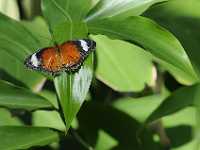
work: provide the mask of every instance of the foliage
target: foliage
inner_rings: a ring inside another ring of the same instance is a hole
[[[69,148],[73,149],[106,150],[130,150],[134,149],[149,150],[159,150],[170,147],[174,150],[199,149],[200,107],[199,80],[200,74],[199,47],[199,35],[200,15],[199,11],[200,2],[196,0],[186,0],[183,4],[181,0],[170,1],[164,0],[57,0],[41,0],[41,11],[38,11],[39,6],[31,7],[24,1],[17,1],[8,4],[10,10],[1,8],[0,19],[0,108],[0,149],[7,150],[35,148],[58,149]],[[55,41],[59,44],[69,40],[81,39],[89,38],[94,40],[97,44],[96,51],[87,58],[81,68],[76,73],[63,72],[60,76],[54,77],[38,72],[27,70],[24,66],[24,59],[38,49],[44,47],[53,46]],[[19,15],[13,16],[12,10],[22,17],[18,22]],[[5,5],[6,1],[0,0],[0,5]],[[36,9],[39,16],[34,14]],[[25,14],[29,8],[29,14]]]

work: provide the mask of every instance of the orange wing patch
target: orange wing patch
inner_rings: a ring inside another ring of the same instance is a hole
[[[78,63],[80,61],[81,57],[80,51],[79,51],[77,46],[73,43],[72,42],[68,42],[63,44],[58,48],[60,49],[60,53],[61,61],[62,65],[66,67],[73,66],[73,65]]]
[[[40,49],[25,59],[25,66],[34,70],[42,71],[53,74],[54,75],[58,74],[62,71],[75,71],[79,69],[83,62],[91,52],[95,49],[96,45],[97,44],[93,41],[89,39],[82,39],[80,40],[68,41],[60,45],[55,45],[55,47],[49,47]]]
[[[58,71],[62,68],[62,64],[61,66],[59,55],[56,49],[57,48],[47,48],[43,50],[41,54],[42,66],[45,70],[56,72]]]

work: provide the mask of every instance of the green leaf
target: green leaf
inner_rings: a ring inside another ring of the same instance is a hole
[[[43,90],[39,93],[38,94],[45,98],[57,109],[59,109],[57,98],[56,93],[46,90]]]
[[[162,120],[164,126],[167,128],[178,126],[185,125],[190,126],[192,127],[196,125],[196,111],[195,107],[192,106],[191,108],[190,106],[185,108],[184,108],[170,115],[164,116]],[[174,121],[175,120],[177,121]]]
[[[198,76],[200,76],[200,63],[198,55],[199,55],[199,49],[200,45],[199,43],[200,35],[197,31],[200,25],[200,15],[199,11],[200,3],[198,0],[187,0],[183,4],[181,0],[176,0],[171,2],[170,2],[155,8],[149,10],[145,15],[155,20],[160,24],[170,30],[179,39],[186,51]],[[174,69],[170,67],[168,68],[173,74],[173,75],[180,78],[178,74],[172,70]],[[156,12],[160,12],[159,14]]]
[[[18,22],[15,21],[1,14],[0,15],[0,45],[0,68],[14,78],[22,82],[26,85],[35,89],[37,86],[44,78],[40,75],[38,73],[32,72],[28,70],[24,67],[24,59],[34,51],[41,47],[40,43],[37,38],[33,35],[25,28]]]
[[[88,23],[90,33],[101,34],[116,38],[138,43],[140,45],[150,52],[157,58],[171,65],[176,69],[183,75],[184,73],[184,83],[187,84],[192,84],[198,81],[199,80],[192,67],[187,55],[178,40],[169,32],[151,20],[143,17],[136,16],[134,17],[130,17],[126,19],[122,20],[118,20],[113,18],[100,20]]]
[[[181,88],[172,93],[162,104],[148,117],[147,122],[150,122],[160,118],[171,114],[181,109],[191,106],[195,105],[198,101],[200,97],[200,85],[198,84],[195,85]]]
[[[75,0],[72,1],[68,0],[57,0],[59,1],[51,0],[42,0],[42,5],[43,13],[54,35],[54,40],[55,40],[59,43],[61,43],[67,40],[72,39],[84,38],[87,34],[87,29],[86,25],[82,20],[89,9],[90,7],[90,0],[81,0],[83,1]]]
[[[15,125],[16,126],[20,126],[24,124],[19,120],[19,118],[12,116],[10,112],[6,109],[4,108],[0,108],[0,119],[1,117],[0,122],[0,126],[11,126]]]
[[[30,110],[42,108],[46,108],[53,107],[51,103],[47,100],[44,98],[36,94],[35,94],[28,90],[14,85],[7,82],[3,81],[0,80],[0,106],[9,107],[7,108],[23,109]]]
[[[95,150],[109,150],[113,148],[118,145],[118,142],[112,137],[108,134],[102,130],[101,129],[98,133],[98,139],[97,143],[95,147]]]
[[[42,2],[42,6],[43,12],[46,18],[47,16],[49,20],[51,25],[55,24],[59,24],[63,22],[64,21],[70,22],[73,21],[79,21],[83,20],[88,12],[92,4],[91,0],[72,0],[74,1],[68,0],[43,0]],[[52,12],[49,11],[49,9],[54,9],[54,11]],[[57,22],[54,22],[54,20],[57,20]],[[58,16],[54,15],[57,14],[58,14]]]
[[[145,121],[148,117],[161,103],[165,98],[166,96],[166,94],[156,94],[158,95],[144,96],[146,97],[136,98],[130,98],[130,97],[118,99],[116,102],[114,102],[113,106],[119,110],[125,113],[126,113],[137,120],[138,121],[142,123],[146,122]]]
[[[39,110],[34,112],[33,113],[33,126],[43,127],[47,127],[56,129],[61,131],[65,131],[65,125],[62,120],[58,112],[56,111],[47,111]]]
[[[61,105],[64,114],[66,126],[66,130],[68,130],[72,122],[79,110],[81,106],[87,95],[91,82],[93,73],[91,68],[93,67],[86,65],[85,65],[81,67],[81,68],[78,72],[73,75],[72,74],[62,73],[59,77],[55,78],[54,82],[56,89]],[[93,64],[93,55],[91,55],[86,61],[86,63],[91,64]]]
[[[152,5],[159,2],[168,1],[166,0],[102,0],[97,3],[97,4],[92,10],[86,20],[92,20],[106,18],[115,16],[119,19],[124,18],[131,16],[139,15],[141,14]]]
[[[118,91],[140,91],[144,88],[146,84],[148,84],[152,83],[152,60],[151,55],[149,55],[139,47],[129,43],[118,40],[112,40],[104,36],[91,36],[91,37],[97,44],[97,59],[98,61],[96,73],[97,78],[112,88]]]
[[[0,149],[5,150],[6,150],[27,149],[33,146],[41,146],[49,144],[58,140],[58,134],[55,132],[47,128],[31,127],[23,127],[7,126],[3,126],[1,127],[0,128]]]
[[[38,39],[39,44],[41,47],[39,48],[47,47],[53,44],[52,38],[50,32],[49,34],[49,30],[48,26],[45,21],[44,18],[40,17],[36,17],[34,20],[30,21],[21,21],[21,23],[30,33],[31,34]]]
[[[57,0],[59,1],[47,0],[43,0],[42,6],[44,15],[49,24],[55,39],[58,43],[68,40],[75,39],[86,38],[88,33],[86,24],[82,20],[83,14],[87,12],[90,6],[90,5],[81,2],[76,0],[75,1]],[[91,83],[93,72],[93,55],[90,56],[85,62],[78,72],[74,73],[69,73],[64,72],[59,76],[54,79],[54,83],[64,116],[65,120],[66,127],[66,131],[67,131],[85,99]],[[81,14],[74,12],[77,7],[81,7],[75,11],[79,10]],[[88,2],[87,0],[83,2]],[[73,17],[78,17],[76,19]]]

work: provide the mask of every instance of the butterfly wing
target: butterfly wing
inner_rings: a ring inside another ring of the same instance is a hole
[[[75,71],[80,68],[80,67],[87,56],[95,49],[96,45],[97,44],[93,41],[88,39],[86,40],[82,39],[84,40],[79,40],[67,42],[61,45],[61,55],[63,59],[63,64],[66,70],[71,71]]]
[[[37,70],[47,72],[53,74],[51,73],[56,73],[61,71],[62,68],[59,59],[59,55],[56,48],[54,47],[47,47],[49,48],[44,48],[39,50],[35,53],[28,57],[25,61],[25,65],[29,68],[34,69],[32,70]]]
[[[61,63],[64,68],[69,71],[75,71],[72,69],[74,65],[77,65],[81,63],[83,59],[80,51],[77,45],[72,41],[68,42],[66,42],[62,44],[59,48],[60,51]]]
[[[47,72],[51,74],[56,74],[62,71],[75,71],[80,67],[87,56],[95,49],[96,45],[97,44],[93,41],[88,39],[84,40],[83,38],[83,40],[69,41],[62,44],[58,46],[45,48],[42,49],[28,57],[25,61],[25,65],[29,68],[30,68],[34,70],[38,70]]]

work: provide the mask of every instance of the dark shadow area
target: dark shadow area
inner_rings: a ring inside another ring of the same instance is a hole
[[[177,90],[177,89],[181,88],[181,84],[177,82],[173,76],[171,75],[169,74],[171,73],[165,72],[164,75],[164,81],[165,83],[164,84],[168,90],[173,91]]]
[[[60,144],[60,148],[58,149],[63,150],[67,149],[80,150],[88,150],[80,144],[77,140],[78,139],[73,138],[75,137],[69,135],[69,133],[67,134],[70,136],[65,137],[67,136],[64,137],[64,135],[61,139]]]
[[[141,124],[136,121],[136,120],[124,113],[110,106],[106,106],[100,103],[96,102],[90,102],[84,104],[80,112],[79,113],[78,118],[80,125],[79,133],[93,146],[95,146],[99,129],[103,130],[112,137],[118,141],[119,145],[113,149],[116,150],[134,150],[132,149],[141,150],[150,150],[148,149],[156,150],[158,149],[158,145],[153,141],[153,137],[152,135],[148,130],[144,129],[144,131],[139,134],[138,135],[140,128],[141,130]]]
[[[185,144],[189,142],[193,139],[192,127],[191,126],[181,125],[179,126],[174,127],[170,128],[168,128],[167,127],[166,132],[168,136],[171,141],[171,146],[174,147],[178,147]]]

